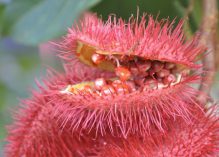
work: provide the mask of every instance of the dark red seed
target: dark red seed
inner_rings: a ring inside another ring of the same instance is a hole
[[[136,91],[136,87],[134,82],[130,81],[127,81],[126,83],[128,87],[130,92],[132,92]]]
[[[149,70],[151,67],[151,61],[144,61],[143,63],[137,64],[138,68],[141,72],[145,72]]]
[[[91,60],[92,60],[94,64],[98,64],[104,60],[105,56],[104,55],[96,54],[96,53],[91,56]]]
[[[140,74],[142,75],[140,76],[145,77],[149,76],[149,72],[145,72]]]
[[[125,55],[123,56],[122,56],[118,59],[123,63],[130,63],[130,60],[133,60],[133,58],[134,57]]]
[[[162,79],[163,84],[168,84],[172,83],[176,81],[176,77],[172,74],[168,75],[167,77],[163,78],[163,81]]]
[[[131,67],[130,70],[133,75],[136,76],[139,74],[139,69],[136,67]]]
[[[94,83],[95,87],[97,90],[101,90],[103,86],[105,86],[107,84],[105,79],[103,78],[99,78],[97,79],[96,79]]]
[[[129,71],[130,70],[124,67],[120,67],[122,66],[115,68],[115,74],[121,79],[119,80],[126,81],[131,77],[131,72]]]
[[[167,69],[171,69],[175,68],[176,65],[173,63],[166,62],[165,65],[166,70]]]
[[[170,71],[166,69],[162,69],[162,70],[156,73],[157,76],[161,78],[168,76],[170,73]]]
[[[112,84],[113,81],[111,80],[106,80],[106,84]]]
[[[141,86],[144,85],[145,78],[143,77],[138,76],[140,77],[135,77],[134,81],[137,85]]]
[[[154,61],[152,64],[152,67],[155,72],[159,72],[162,68],[163,70],[164,64],[162,62],[158,61]]]
[[[148,84],[157,83],[157,80],[151,78],[147,78],[146,80],[145,78],[145,84]]]

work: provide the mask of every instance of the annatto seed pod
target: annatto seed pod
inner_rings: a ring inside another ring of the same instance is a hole
[[[110,79],[105,78],[107,85],[101,88],[95,86],[95,80],[100,78],[94,78],[87,82],[78,84],[66,84],[65,88],[60,90],[59,98],[55,101],[63,105],[57,106],[57,111],[55,116],[59,117],[62,126],[70,122],[72,131],[80,129],[89,131],[93,129],[98,133],[104,134],[106,130],[110,130],[114,134],[119,134],[125,137],[130,133],[143,135],[150,132],[150,127],[156,127],[161,131],[165,131],[165,119],[180,117],[189,123],[194,108],[201,108],[196,101],[197,90],[191,87],[190,84],[200,80],[200,76],[195,73],[189,73],[186,75],[182,75],[185,70],[190,71],[198,69],[201,65],[196,64],[197,56],[206,50],[199,45],[197,36],[190,41],[185,41],[182,29],[183,22],[181,21],[174,29],[173,22],[166,20],[159,22],[148,16],[148,21],[146,20],[147,16],[143,15],[140,21],[131,17],[127,23],[121,19],[112,16],[105,22],[93,15],[87,15],[78,26],[71,28],[63,41],[59,44],[60,50],[66,52],[60,54],[69,64],[74,56],[80,61],[88,66],[103,70],[103,74],[106,72],[110,72],[116,75]],[[85,92],[84,85],[89,85],[93,90],[90,92]],[[121,81],[120,85],[116,86],[114,82]],[[71,92],[72,89],[78,92]],[[132,83],[132,87],[128,85]]]
[[[59,55],[65,59],[65,74],[48,71],[49,77],[43,80],[44,86],[37,83],[40,90],[33,93],[33,97],[22,102],[23,107],[17,114],[15,123],[10,128],[6,150],[8,157],[18,157],[22,156],[29,157],[92,157],[121,156],[127,156],[139,157],[143,155],[152,157],[159,156],[179,156],[185,152],[185,156],[199,156],[201,152],[206,156],[214,155],[218,148],[218,121],[215,116],[206,116],[203,106],[198,103],[196,97],[199,92],[189,85],[199,80],[201,76],[192,71],[197,69],[201,66],[195,63],[197,58],[204,50],[198,43],[197,36],[191,41],[185,42],[182,30],[183,21],[175,27],[168,20],[159,22],[148,16],[148,22],[145,15],[139,21],[132,18],[126,23],[121,19],[110,17],[106,23],[94,15],[87,15],[81,22],[80,26],[72,28],[59,46],[63,53]]]

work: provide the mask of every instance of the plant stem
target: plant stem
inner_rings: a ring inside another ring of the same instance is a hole
[[[202,0],[203,10],[203,14],[201,28],[201,36],[200,40],[203,45],[206,46],[207,50],[207,55],[204,56],[202,60],[203,64],[203,72],[204,76],[201,82],[200,89],[200,90],[202,94],[199,95],[199,101],[200,99],[201,103],[206,104],[207,100],[205,96],[205,95],[209,95],[213,81],[215,70],[215,62],[216,42],[216,35],[218,18],[217,17],[217,0]]]

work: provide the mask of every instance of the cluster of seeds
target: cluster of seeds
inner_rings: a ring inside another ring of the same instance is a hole
[[[120,80],[116,80],[112,81],[110,80],[106,80],[103,78],[99,78],[95,80],[94,85],[95,90],[98,91],[102,95],[119,94],[117,95],[123,94],[127,94],[132,92],[136,90],[134,83],[130,81],[126,81],[124,82]]]
[[[116,68],[115,71],[116,75],[122,80],[124,81],[126,78],[130,80],[134,81],[137,86],[143,86],[152,81],[153,81],[156,83],[162,83],[165,85],[170,85],[170,83],[172,83],[176,81],[176,77],[173,73],[176,71],[176,67],[175,64],[162,62],[158,61],[144,60],[146,61],[131,62],[127,65],[129,66],[121,66]]]
[[[106,55],[94,53],[91,57],[92,63],[97,65],[105,61],[109,61],[116,66],[114,70],[116,77],[111,79],[97,78],[94,82],[83,85],[79,88],[72,86],[67,89],[69,93],[77,93],[79,90],[88,93],[97,94],[101,96],[104,95],[121,94],[125,94],[133,92],[137,90],[140,91],[145,91],[159,89],[168,87],[172,85],[176,84],[181,81],[181,76],[182,76],[177,67],[174,63],[160,61],[154,60],[146,60],[146,59],[134,56],[130,56],[124,55],[125,56],[113,55]]]
[[[142,58],[134,56],[119,56],[121,57],[115,56],[107,56],[94,53],[96,54],[93,54],[91,59],[94,64],[98,64],[104,61],[105,60],[111,60],[116,65],[115,72],[116,76],[123,82],[127,81],[128,80],[132,81],[136,86],[138,88],[152,83],[155,84],[161,83],[168,86],[177,81],[178,73],[179,75],[178,70],[176,64],[168,62],[155,61],[151,60],[146,60]]]
[[[103,78],[99,78],[95,80],[93,84],[88,83],[88,84],[80,86],[82,87],[77,87],[77,85],[70,85],[63,91],[60,92],[65,93],[73,94],[81,93],[89,93],[93,95],[101,96],[112,95],[116,95],[127,94],[136,91],[136,89],[134,83],[131,81],[126,81],[124,82],[120,80],[107,80]]]

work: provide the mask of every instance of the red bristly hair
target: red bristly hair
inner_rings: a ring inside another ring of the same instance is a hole
[[[150,16],[146,23],[145,14],[140,21],[130,18],[129,22],[125,23],[122,19],[117,19],[111,16],[105,23],[94,15],[89,15],[81,22],[80,26],[70,29],[69,33],[59,45],[63,52],[59,55],[65,59],[65,74],[60,74],[49,71],[49,76],[44,81],[44,86],[37,83],[40,91],[33,91],[33,97],[22,102],[22,107],[16,115],[15,122],[9,129],[8,143],[6,147],[6,153],[8,157],[78,157],[82,156],[91,157],[136,157],[145,156],[153,157],[166,156],[181,157],[193,156],[214,157],[219,150],[219,128],[218,119],[215,114],[208,115],[203,107],[196,101],[196,95],[200,92],[188,85],[199,80],[202,76],[196,75],[190,76],[179,83],[170,87],[158,90],[138,91],[124,95],[117,95],[99,96],[89,93],[80,92],[76,93],[68,94],[61,92],[69,85],[74,85],[86,81],[92,81],[99,77],[112,78],[113,73],[89,67],[79,62],[75,55],[78,41],[93,47],[97,50],[106,51],[109,53],[118,52],[122,54],[131,54],[153,60],[168,61],[178,64],[182,64],[191,68],[197,68],[201,66],[195,63],[197,56],[205,50],[198,45],[198,41],[196,37],[191,41],[185,43],[182,31],[182,20],[173,30],[173,24],[166,20],[159,22]]]
[[[71,123],[71,127],[72,131],[80,129],[83,130],[90,130],[95,129],[97,133],[104,135],[106,130],[110,130],[112,134],[118,134],[125,137],[129,134],[138,134],[142,135],[149,134],[151,127],[155,127],[164,132],[165,130],[165,119],[174,119],[180,116],[189,124],[194,108],[199,108],[202,110],[200,106],[196,101],[196,96],[200,92],[189,85],[200,81],[201,76],[196,74],[187,78],[174,86],[159,90],[138,91],[123,95],[116,95],[100,97],[96,95],[82,93],[70,95],[62,95],[61,93],[56,102],[64,104],[57,107],[55,115],[59,117],[61,128],[67,123]],[[93,15],[89,14],[81,21],[79,25],[69,29],[69,33],[65,36],[62,42],[57,44],[61,51],[60,56],[66,60],[67,66],[66,70],[73,75],[77,69],[71,64],[76,60],[78,41],[93,48],[97,51],[103,51],[112,54],[114,53],[124,55],[135,55],[143,58],[152,60],[169,61],[177,64],[181,64],[193,68],[197,68],[201,66],[195,63],[197,56],[206,50],[198,44],[198,35],[191,40],[186,42],[182,29],[183,21],[181,21],[175,28],[173,27],[174,21],[162,20],[159,22],[151,17],[153,16],[148,16],[148,22],[146,19],[147,15],[143,15],[141,19],[131,17],[127,23],[121,19],[115,17],[109,16],[109,19],[105,22]],[[93,77],[90,81],[96,80]]]
[[[174,120],[166,120],[166,130],[164,133],[159,131],[156,127],[150,128],[150,134],[146,134],[143,136],[138,136],[139,133],[127,135],[125,139],[123,136],[112,136],[111,130],[106,130],[104,135],[96,134],[96,130],[94,127],[89,133],[85,132],[80,129],[72,131],[71,127],[71,123],[67,123],[60,128],[60,119],[57,113],[53,116],[55,112],[61,112],[56,109],[61,106],[65,106],[68,102],[61,103],[58,101],[57,92],[60,87],[65,86],[63,82],[74,83],[74,77],[57,74],[56,77],[52,76],[49,80],[44,80],[46,88],[39,85],[40,92],[33,92],[33,97],[22,102],[23,108],[18,113],[16,117],[16,123],[10,127],[10,133],[7,139],[9,143],[6,148],[7,157],[16,157],[20,156],[35,157],[73,157],[77,156],[98,157],[119,157],[121,154],[125,157],[139,157],[143,155],[146,157],[173,156],[174,157],[179,156],[186,157],[190,155],[197,156],[201,154],[205,157],[214,157],[219,151],[219,124],[217,115],[212,111],[217,111],[217,109],[206,110],[206,114],[200,111],[194,109],[194,113],[189,124],[180,118],[179,117]],[[65,116],[73,120],[74,115],[69,113]],[[82,72],[81,76],[85,76]],[[82,120],[85,117],[81,117]]]
[[[143,15],[140,20],[133,17],[130,18],[128,22],[126,22],[122,19],[115,16],[109,16],[108,20],[104,22],[95,15],[93,14],[87,14],[77,27],[70,28],[68,34],[64,39],[63,42],[58,44],[63,51],[65,52],[59,55],[67,60],[72,57],[72,53],[76,53],[77,41],[80,41],[95,48],[97,50],[105,51],[109,53],[117,52],[118,54],[125,55],[134,55],[148,59],[155,60],[167,61],[181,64],[192,67],[200,67],[200,65],[195,64],[198,55],[204,51],[204,47],[200,46],[198,42],[198,34],[192,40],[185,42],[185,37],[182,28],[184,22],[180,21],[174,29],[174,21],[170,22],[169,20],[162,20],[160,21],[154,20],[152,16]],[[148,17],[148,20],[145,18]]]
[[[174,122],[169,122],[169,128],[168,133],[164,134],[160,134],[159,132],[153,132],[151,136],[144,139],[133,136],[126,139],[111,138],[109,141],[105,140],[106,145],[102,146],[102,149],[97,156],[100,157],[143,157],[204,157],[217,157],[219,150],[219,122],[218,116],[214,113],[212,113],[216,110],[212,108],[208,110],[209,114],[204,114],[200,112],[196,112],[192,124],[188,125],[179,119]]]

